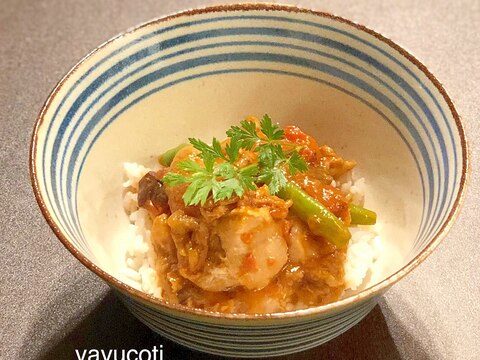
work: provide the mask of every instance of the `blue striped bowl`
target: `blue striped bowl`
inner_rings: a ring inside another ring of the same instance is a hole
[[[285,6],[251,4],[214,7],[189,11],[149,22],[106,42],[83,59],[60,81],[47,100],[36,122],[31,149],[31,175],[37,201],[54,232],[73,255],[110,285],[133,313],[150,328],[179,343],[202,351],[230,356],[260,357],[293,353],[322,344],[353,326],[373,308],[381,294],[425,259],[439,243],[456,217],[464,192],[467,169],[467,148],[463,128],[452,102],[439,82],[422,64],[398,45],[369,29],[336,16]],[[335,303],[300,311],[269,315],[220,314],[173,305],[145,294],[122,274],[125,247],[121,239],[129,224],[122,207],[122,162],[127,161],[150,163],[156,155],[191,136],[209,138],[213,135],[221,137],[227,127],[249,114],[261,115],[266,112],[282,124],[295,123],[359,164],[357,175],[367,178],[367,204],[379,213],[379,232],[383,238],[385,253],[363,290],[352,293]]]

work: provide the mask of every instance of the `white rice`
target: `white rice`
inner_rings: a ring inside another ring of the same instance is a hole
[[[125,210],[129,215],[130,225],[124,241],[126,242],[125,265],[123,272],[129,279],[136,283],[138,288],[149,294],[160,298],[161,294],[156,267],[157,257],[150,239],[151,220],[146,210],[138,207],[136,193],[129,190],[137,188],[139,180],[151,169],[135,163],[124,163],[124,171],[126,179],[123,185],[126,190],[124,196],[123,203]],[[346,284],[345,292],[348,293],[363,288],[375,263],[379,258],[383,251],[381,240],[375,230],[375,226],[353,226],[349,228],[352,236],[347,249],[346,260],[344,265],[345,275],[344,279]],[[362,205],[364,201],[365,187],[365,179],[361,178],[355,181],[351,176],[331,185],[338,187],[344,194],[350,194],[351,198],[354,203]]]
[[[381,240],[376,231],[374,226],[360,226],[351,226],[349,229],[352,235],[347,249],[346,260],[344,265],[345,275],[346,291],[351,290],[357,290],[361,289],[374,264],[378,259],[383,251]],[[344,194],[351,196],[352,203],[363,206],[365,198],[365,179],[361,178],[354,180],[354,176],[352,172],[342,178],[338,183],[332,184],[340,189]]]
[[[126,276],[138,284],[138,288],[149,294],[161,298],[161,289],[158,285],[158,276],[156,270],[156,263],[157,257],[150,239],[150,231],[152,223],[147,210],[138,207],[137,198],[137,193],[130,191],[132,187],[136,189],[140,180],[150,169],[146,168],[141,165],[133,163],[124,163],[124,172],[127,179],[123,184],[124,188],[127,189],[124,196],[123,203],[125,210],[129,216],[130,223],[128,231],[125,237],[126,244],[125,265],[123,271]]]

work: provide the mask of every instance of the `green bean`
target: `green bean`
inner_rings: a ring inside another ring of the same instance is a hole
[[[178,152],[180,150],[186,146],[189,145],[184,143],[173,148],[168,150],[161,155],[159,157],[159,163],[164,166],[170,166],[175,156]]]
[[[289,181],[287,184],[277,195],[284,200],[291,199],[293,203],[291,209],[298,217],[307,223],[311,232],[316,235],[322,236],[336,246],[341,248],[347,245],[351,235],[346,225],[322,204],[302,190],[301,188]]]
[[[350,203],[349,206],[350,213],[351,219],[351,224],[354,225],[374,225],[376,222],[376,218],[377,216],[375,212],[371,210],[365,208],[361,206]]]

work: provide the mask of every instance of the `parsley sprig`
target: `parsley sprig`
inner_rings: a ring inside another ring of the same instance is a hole
[[[214,202],[231,198],[234,194],[240,197],[248,190],[255,190],[258,184],[267,184],[271,194],[275,194],[287,184],[286,170],[293,175],[307,170],[307,165],[305,161],[299,154],[300,147],[285,140],[284,131],[265,114],[261,120],[259,130],[255,121],[247,120],[240,121],[240,126],[232,126],[226,133],[229,141],[223,150],[219,139],[213,138],[211,146],[197,138],[189,138],[191,145],[199,151],[198,160],[189,159],[178,162],[175,166],[184,173],[168,172],[161,181],[169,185],[189,184],[183,196],[186,205],[204,205],[211,194]],[[242,149],[257,152],[258,162],[242,167],[236,165]]]

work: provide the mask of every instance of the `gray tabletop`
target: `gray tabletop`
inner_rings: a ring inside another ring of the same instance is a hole
[[[0,5],[0,210],[0,359],[76,359],[74,349],[143,349],[162,344],[164,359],[209,359],[214,357],[193,351],[170,342],[151,332],[128,313],[103,282],[74,259],[54,236],[38,209],[31,189],[28,168],[28,151],[31,133],[36,116],[48,94],[58,80],[86,53],[102,42],[125,29],[152,18],[184,9],[211,4],[215,1],[174,0],[122,1],[107,0],[75,1],[51,0],[1,0]],[[289,357],[295,359],[480,359],[480,233],[479,228],[480,200],[479,149],[478,145],[480,106],[480,0],[441,1],[370,1],[366,0],[324,1],[304,0],[294,4],[341,15],[381,32],[412,52],[441,80],[455,102],[464,122],[470,142],[472,168],[466,200],[458,220],[437,250],[417,269],[388,292],[373,311],[359,324],[343,335],[320,347]]]

